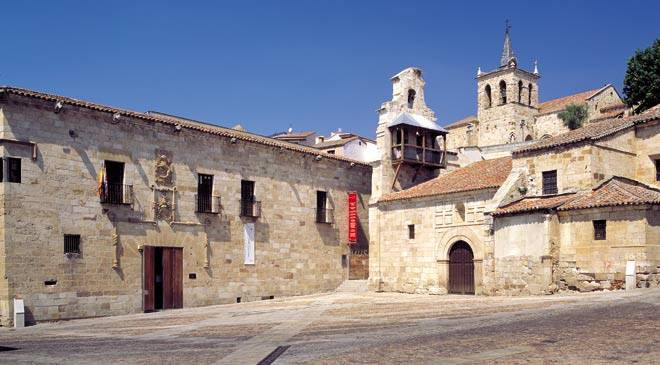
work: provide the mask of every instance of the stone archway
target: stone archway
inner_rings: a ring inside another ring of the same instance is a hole
[[[483,291],[482,281],[483,275],[483,270],[482,266],[484,255],[484,245],[482,240],[476,232],[470,227],[466,226],[450,228],[443,233],[436,247],[435,257],[438,265],[439,285],[444,287],[448,292],[449,288],[449,277],[450,253],[453,246],[458,242],[462,242],[469,247],[473,255],[474,275],[474,294],[481,294]]]

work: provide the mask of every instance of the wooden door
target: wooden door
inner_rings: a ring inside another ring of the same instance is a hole
[[[144,312],[155,311],[155,266],[155,247],[151,246],[145,246],[143,251],[144,273],[143,294]]]
[[[173,252],[171,248],[167,248],[163,247],[162,250],[162,265],[163,271],[162,275],[163,279],[163,309],[171,309],[173,301],[172,300],[172,290],[173,286],[172,279],[172,260]]]
[[[183,272],[182,268],[183,262],[183,248],[172,248],[172,274],[171,278],[172,282],[172,308],[183,308]]]
[[[167,309],[182,308],[183,297],[182,282],[183,277],[182,268],[182,248],[168,247],[164,247],[162,256],[163,278],[163,309]]]
[[[449,293],[460,294],[474,294],[474,270],[473,253],[469,245],[463,241],[459,241],[452,246],[449,256]]]

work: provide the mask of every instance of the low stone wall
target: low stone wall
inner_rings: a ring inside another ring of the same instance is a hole
[[[552,284],[552,268],[550,259],[528,256],[511,256],[495,260],[494,265],[494,269],[491,275],[486,275],[485,286],[485,293],[492,295],[531,295],[551,293],[555,290]]]

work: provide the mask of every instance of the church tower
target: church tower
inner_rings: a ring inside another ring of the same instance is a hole
[[[477,100],[478,106],[477,117],[479,122],[477,134],[478,146],[486,146],[519,142],[534,139],[533,121],[538,109],[538,81],[540,77],[536,68],[533,73],[518,67],[518,61],[513,49],[510,32],[510,27],[507,20],[504,38],[504,44],[498,69],[484,73],[479,71],[476,78],[478,91]]]

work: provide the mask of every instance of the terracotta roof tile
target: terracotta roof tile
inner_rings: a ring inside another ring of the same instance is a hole
[[[293,132],[289,133],[287,132],[281,133],[271,136],[271,138],[280,139],[304,139],[316,133],[313,131],[305,131],[303,132]]]
[[[613,177],[601,184],[590,192],[582,194],[571,201],[560,206],[557,210],[563,210],[584,209],[597,207],[631,205],[660,204],[660,189],[655,188],[627,178],[619,177]]]
[[[145,113],[116,108],[90,102],[67,97],[19,88],[6,86],[0,86],[0,93],[7,93],[54,102],[59,101],[66,105],[67,104],[88,109],[120,115],[148,121],[169,124],[174,126],[179,125],[182,127],[201,132],[269,146],[277,147],[288,150],[335,160],[349,162],[360,165],[370,166],[363,162],[340,156],[326,154],[314,148],[294,144],[283,141],[229,128],[222,127],[188,119],[169,115],[161,113]]]
[[[494,216],[499,216],[515,214],[526,212],[530,212],[550,209],[554,209],[563,204],[576,198],[575,192],[570,194],[566,194],[549,196],[529,197],[524,198],[501,207],[496,210],[491,214]]]
[[[321,149],[323,149],[342,146],[352,141],[361,138],[357,136],[351,136],[353,137],[343,138],[336,140],[326,141],[315,144],[313,147]]]
[[[622,130],[653,120],[660,119],[660,108],[659,110],[651,111],[641,114],[624,118],[614,118],[587,124],[583,127],[546,139],[541,140],[533,144],[522,147],[513,151],[514,155],[515,154],[539,150],[543,150],[590,140],[597,140]]]
[[[556,112],[560,111],[564,109],[570,104],[583,104],[592,96],[603,88],[599,88],[595,89],[551,100],[544,102],[539,105],[539,114],[547,114]]]
[[[431,180],[405,190],[391,193],[382,196],[378,201],[389,201],[441,195],[453,193],[486,189],[491,188],[499,188],[509,175],[512,167],[512,161],[511,157],[503,157],[495,159],[479,161],[462,168],[443,174]]]

